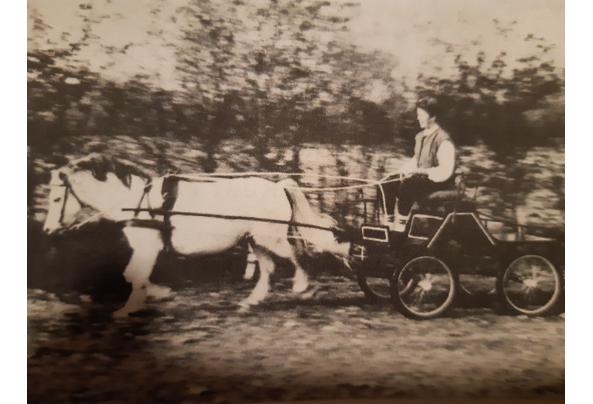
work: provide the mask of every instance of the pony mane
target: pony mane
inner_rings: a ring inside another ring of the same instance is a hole
[[[143,171],[131,164],[125,163],[113,157],[103,155],[96,153],[92,153],[87,156],[71,162],[68,167],[74,171],[72,172],[85,171],[89,171],[92,173],[93,177],[100,181],[106,181],[108,173],[113,173],[126,187],[130,188],[132,175],[138,176],[146,180],[150,177]]]

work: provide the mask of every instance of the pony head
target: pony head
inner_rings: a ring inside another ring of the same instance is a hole
[[[47,234],[53,234],[60,230],[68,227],[74,223],[79,213],[81,213],[82,205],[76,198],[71,196],[70,191],[64,180],[68,178],[69,171],[64,167],[60,169],[51,170],[50,190],[48,198],[48,207],[46,219],[42,230]]]
[[[145,174],[132,166],[108,157],[97,154],[92,154],[88,156],[71,162],[65,166],[51,171],[50,190],[48,200],[48,210],[43,229],[46,234],[51,234],[72,228],[83,218],[88,216],[88,209],[100,212],[103,216],[110,218],[110,211],[121,210],[120,202],[125,203],[123,199],[127,197],[132,186],[134,175],[146,178]]]

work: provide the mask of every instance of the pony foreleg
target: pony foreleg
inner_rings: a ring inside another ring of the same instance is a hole
[[[299,294],[304,292],[309,287],[308,279],[307,275],[303,269],[296,261],[296,259],[291,259],[295,268],[295,273],[293,277],[293,284],[292,291]]]
[[[135,227],[128,227],[123,230],[133,251],[132,256],[123,274],[124,278],[132,285],[132,290],[125,305],[120,309],[113,313],[113,317],[124,317],[131,313],[141,310],[144,305],[150,283],[149,279],[157,259],[159,252],[164,247],[158,231],[151,229]]]
[[[247,262],[244,275],[244,280],[248,280],[252,279],[255,273],[255,271],[257,263],[257,258],[254,252],[251,242],[247,242],[247,253],[248,251],[246,262],[247,260]]]
[[[269,292],[270,286],[270,275],[274,272],[275,265],[271,257],[266,253],[259,251],[256,253],[259,265],[260,274],[258,282],[248,297],[240,302],[239,305],[244,308],[248,308],[248,307],[259,303],[265,299]]]

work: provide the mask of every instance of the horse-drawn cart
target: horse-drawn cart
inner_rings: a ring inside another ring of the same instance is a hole
[[[363,200],[365,221],[360,230],[360,238],[352,246],[351,257],[361,288],[369,299],[376,301],[390,300],[404,316],[416,319],[428,319],[442,315],[453,306],[461,289],[460,274],[472,274],[496,277],[496,293],[504,308],[511,312],[533,316],[549,314],[556,310],[563,300],[563,240],[544,235],[548,229],[532,227],[495,218],[479,212],[474,202],[465,197],[462,181],[457,181],[457,189],[437,192],[420,202],[413,212],[405,233],[391,232],[384,219],[393,208],[389,203],[393,198],[389,185],[394,180],[389,178],[377,186],[377,198]]]
[[[123,276],[132,284],[132,291],[125,306],[115,314],[124,315],[141,309],[146,295],[161,296],[166,293],[149,279],[160,251],[172,251],[184,255],[214,254],[229,250],[245,239],[257,259],[260,274],[257,285],[241,304],[248,307],[262,301],[270,290],[269,279],[275,266],[272,256],[285,258],[294,264],[293,292],[302,293],[308,289],[307,276],[296,257],[297,248],[288,241],[295,234],[305,249],[328,253],[343,259],[349,257],[362,289],[369,298],[376,300],[391,300],[404,315],[418,319],[435,318],[451,308],[462,285],[459,280],[461,274],[471,273],[496,277],[496,290],[502,304],[511,311],[527,315],[549,314],[561,304],[563,293],[563,238],[547,237],[536,229],[486,216],[478,211],[473,201],[466,199],[462,181],[458,181],[456,189],[436,192],[419,202],[404,233],[390,231],[389,214],[394,211],[395,197],[393,184],[402,179],[398,176],[377,181],[342,177],[332,178],[354,181],[358,184],[333,187],[303,187],[291,179],[276,182],[262,179],[266,176],[303,176],[309,174],[264,173],[176,175],[148,178],[130,166],[114,160],[92,155],[52,171],[48,213],[44,226],[47,234],[74,229],[99,218],[122,223],[124,233],[133,252]],[[362,199],[362,225],[354,237],[338,228],[333,219],[314,211],[303,193],[308,192],[361,191],[368,188],[377,190],[375,199]],[[96,213],[81,221],[80,217],[88,207]],[[381,289],[376,283],[377,278],[389,287]],[[342,233],[341,241],[335,238],[335,233]],[[247,264],[246,276],[254,265]]]

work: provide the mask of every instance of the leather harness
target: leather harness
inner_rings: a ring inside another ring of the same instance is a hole
[[[171,211],[176,201],[178,193],[178,185],[180,178],[174,175],[170,175],[163,178],[163,182],[161,188],[161,194],[163,201],[161,207],[153,208],[150,202],[149,194],[152,190],[153,185],[150,179],[145,186],[141,197],[134,212],[134,218],[126,222],[130,225],[138,227],[154,228],[160,231],[165,251],[172,250],[171,236],[173,228],[170,220],[172,215]],[[152,219],[139,219],[138,216],[141,211],[148,212]],[[142,209],[142,205],[146,199],[147,209]],[[156,219],[157,214],[162,216],[162,220]]]
[[[154,189],[152,183],[149,179],[144,187],[136,208],[129,209],[125,208],[124,211],[134,211],[134,218],[124,221],[127,225],[138,227],[152,228],[160,231],[165,251],[173,250],[172,245],[171,238],[173,227],[171,223],[171,216],[176,214],[179,215],[211,217],[233,220],[237,219],[242,220],[262,221],[276,223],[288,224],[291,233],[298,235],[298,226],[303,226],[325,230],[336,231],[340,230],[314,224],[307,224],[290,221],[237,216],[189,212],[177,212],[172,210],[178,197],[178,189],[179,181],[188,179],[174,175],[168,175],[163,178],[163,182],[161,188],[161,194],[163,201],[161,207],[153,208],[150,203],[149,193]],[[79,198],[65,174],[60,174],[60,178],[65,186],[65,198],[61,210],[60,223],[63,223],[63,219],[65,211],[68,193],[72,195],[82,207],[90,207]],[[255,244],[252,235],[247,235],[244,240],[253,248]],[[150,219],[144,219],[138,218],[139,212],[146,212],[150,214]],[[288,199],[294,210],[292,198],[287,192]],[[147,209],[141,206],[146,202]],[[162,215],[162,219],[155,218]]]
[[[71,183],[68,178],[66,174],[60,172],[58,177],[62,180],[64,188],[64,194],[63,203],[60,212],[59,222],[61,226],[64,220],[65,212],[69,195],[71,194],[79,204],[83,208],[89,207],[89,205],[82,201],[78,196],[74,190]]]

